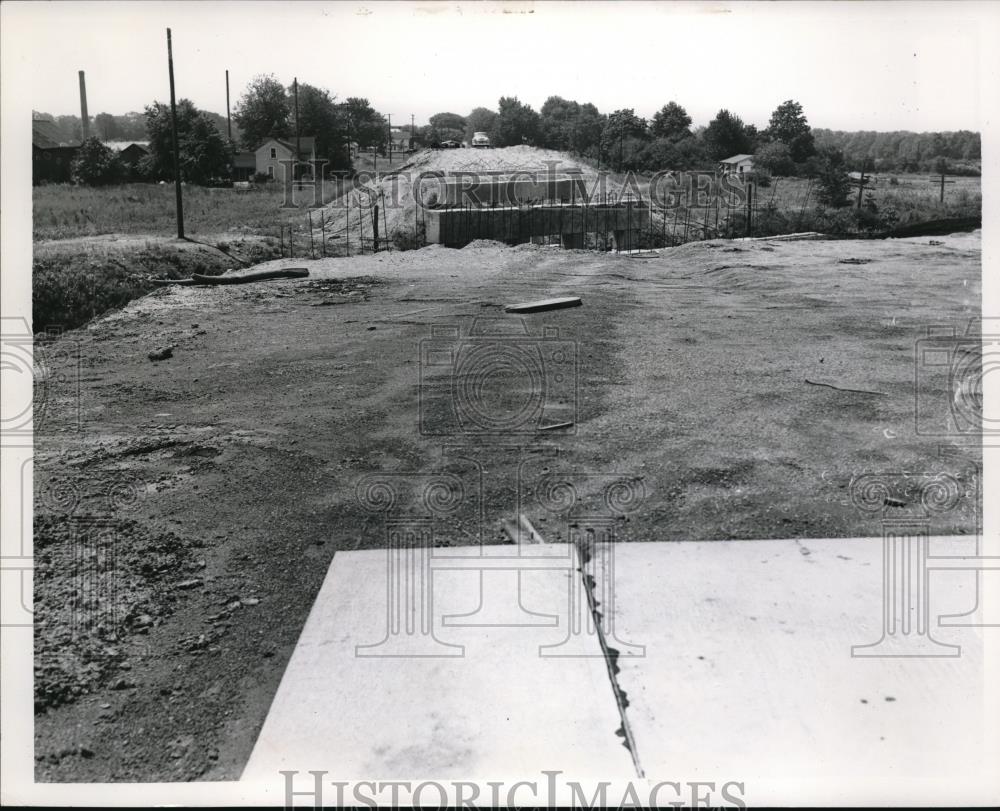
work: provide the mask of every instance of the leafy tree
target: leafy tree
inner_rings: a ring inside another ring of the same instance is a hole
[[[340,110],[346,121],[346,131],[350,134],[350,138],[357,143],[360,149],[367,149],[387,144],[389,137],[390,129],[386,118],[375,110],[366,98],[350,97],[340,106]]]
[[[569,101],[559,96],[551,96],[542,105],[539,115],[539,140],[541,145],[551,149],[569,151],[571,147],[574,124],[579,114],[579,104],[574,101]]]
[[[648,139],[646,120],[635,115],[634,109],[628,108],[614,111],[607,118],[602,131],[600,144],[602,153],[608,157],[609,162],[617,166],[618,171],[634,170],[638,168],[640,163],[639,157]]]
[[[748,153],[752,146],[751,134],[755,131],[748,131],[742,120],[725,109],[721,109],[702,134],[710,156],[713,160],[721,160],[736,154]]]
[[[768,137],[784,144],[789,147],[792,159],[796,162],[801,162],[815,153],[815,148],[813,136],[801,104],[793,100],[787,100],[779,105],[772,113],[767,130]]]
[[[241,132],[241,142],[244,148],[253,150],[269,137],[286,138],[292,133],[291,117],[292,113],[290,101],[283,85],[272,75],[258,75],[250,83],[246,92],[237,103],[233,116]]]
[[[690,128],[692,120],[684,108],[672,100],[659,110],[654,116],[650,126],[651,134],[656,138],[664,138],[674,142],[692,135]]]
[[[95,116],[94,123],[98,137],[105,141],[119,140],[120,132],[115,116],[107,113],[100,113]]]
[[[460,115],[448,112],[432,115],[429,120],[430,126],[429,138],[437,142],[448,140],[463,141],[466,129],[466,119]]]
[[[83,141],[71,165],[71,176],[74,182],[85,185],[94,186],[100,186],[114,184],[120,182],[124,175],[124,168],[117,153],[107,147],[96,137],[91,137]]]
[[[316,140],[316,157],[328,161],[325,167],[326,172],[350,167],[350,157],[344,147],[347,139],[346,118],[328,91],[300,82],[298,89],[298,111],[299,115],[298,132],[304,136],[314,136]],[[293,109],[292,133],[289,137],[291,143],[294,143],[295,122]]]
[[[214,178],[223,177],[228,174],[230,154],[230,149],[222,135],[210,118],[187,99],[180,99],[177,104],[177,124],[181,179],[188,182],[203,184]],[[172,119],[169,105],[157,102],[145,107],[149,142],[149,155],[142,160],[142,170],[153,180],[172,180],[174,176],[172,130]]]
[[[542,107],[539,120],[539,143],[548,148],[569,151],[582,155],[594,153],[599,146],[605,120],[593,104],[566,100],[558,96],[551,96]]]
[[[430,116],[429,121],[430,125],[439,129],[451,129],[464,131],[467,122],[463,116],[449,112],[443,112]]]
[[[488,134],[493,130],[497,117],[497,112],[483,107],[476,107],[466,118],[465,139],[471,143],[472,138],[475,132],[485,132]]]
[[[539,115],[528,105],[523,104],[515,97],[500,97],[498,105],[498,115],[490,138],[494,146],[502,147],[534,142],[538,138],[539,128]]]
[[[758,148],[754,154],[754,166],[759,167],[777,176],[793,176],[796,172],[796,165],[789,148],[786,144],[780,141],[771,141]]]
[[[818,188],[817,197],[822,204],[836,208],[843,207],[849,204],[850,185],[843,153],[837,148],[824,148],[819,151],[817,181]]]
[[[54,118],[55,122],[60,131],[62,141],[68,143],[80,143],[82,139],[82,123],[80,117],[73,115],[65,115]]]
[[[572,151],[581,155],[592,155],[597,158],[600,147],[601,136],[606,122],[606,117],[601,114],[596,106],[591,103],[583,103],[580,108],[573,132],[571,147]]]

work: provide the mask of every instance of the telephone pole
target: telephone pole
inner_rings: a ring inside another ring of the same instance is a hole
[[[230,145],[232,142],[231,120],[230,109],[230,98],[229,75],[228,68],[225,72],[226,82],[226,97],[227,119],[227,134]]]
[[[301,154],[300,139],[301,135],[300,130],[298,97],[297,76],[293,80],[294,108],[296,132],[296,152],[293,165],[293,181],[297,173],[296,171]]]
[[[185,239],[184,228],[182,192],[181,183],[179,149],[175,95],[175,87],[172,54],[172,48],[171,29],[167,27],[168,65],[170,92],[170,99],[172,123],[172,140],[174,164],[176,204],[177,230],[178,239]]]
[[[388,156],[390,167],[391,170],[392,154],[392,139],[391,118],[391,114],[388,114],[389,138],[389,147]]]

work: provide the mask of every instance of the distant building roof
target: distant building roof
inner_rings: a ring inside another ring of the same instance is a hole
[[[752,161],[753,155],[751,154],[739,154],[723,160],[722,159],[721,163],[726,164],[734,164],[739,163],[745,160],[751,159]]]
[[[33,146],[42,149],[47,149],[61,147],[74,147],[79,146],[79,142],[67,142],[62,140],[60,131],[53,121],[46,119],[40,119],[36,118],[32,120],[32,140]]]
[[[148,152],[149,145],[149,141],[101,141],[105,146],[115,151],[122,151],[134,145],[139,147]]]
[[[307,154],[315,151],[315,136],[301,136],[299,139],[302,154]],[[283,145],[290,151],[294,153],[295,149],[295,138],[280,138],[272,137],[264,140],[257,148],[258,149],[273,140]]]

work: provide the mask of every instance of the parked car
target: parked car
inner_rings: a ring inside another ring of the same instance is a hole
[[[490,148],[491,144],[490,140],[486,132],[479,131],[474,133],[471,144],[473,148]]]
[[[460,142],[453,140],[448,140],[441,142],[440,146],[444,149],[460,148],[461,146]]]

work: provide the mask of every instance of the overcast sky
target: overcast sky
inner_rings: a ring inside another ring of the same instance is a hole
[[[514,95],[538,109],[550,94],[595,104],[603,113],[629,106],[647,118],[670,99],[683,104],[698,126],[705,124],[723,107],[762,127],[777,104],[790,97],[802,103],[812,126],[851,130],[981,130],[980,94],[998,78],[982,74],[996,64],[982,52],[983,16],[998,9],[957,4],[888,3],[768,4],[551,3],[209,2],[200,3],[5,2],[2,7],[8,53],[30,85],[33,108],[54,114],[79,114],[77,70],[86,70],[89,112],[127,113],[168,97],[165,27],[172,27],[177,93],[203,108],[225,114],[224,71],[229,68],[234,106],[253,74],[272,73],[287,84],[294,78],[326,88],[339,97],[364,96],[396,123],[425,123],[430,114],[446,110],[466,114],[475,106],[495,107],[500,95]]]

